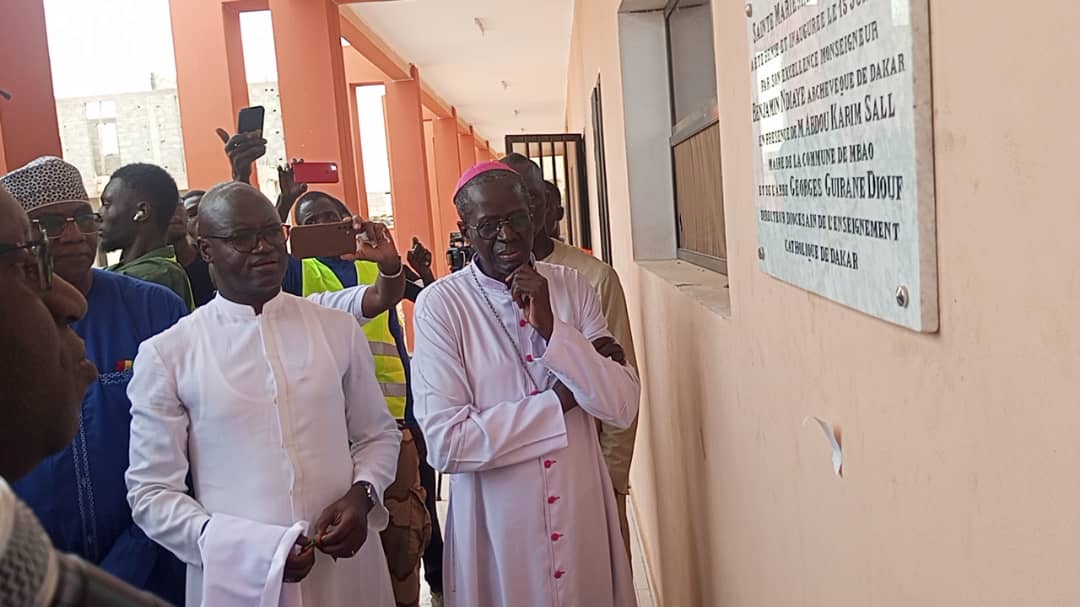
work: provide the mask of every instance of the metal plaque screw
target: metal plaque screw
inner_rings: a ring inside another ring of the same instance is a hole
[[[764,247],[759,247],[758,252],[758,256],[759,260],[764,260],[765,258],[765,251]]]
[[[903,308],[907,307],[909,303],[909,295],[908,290],[906,286],[899,286],[896,291],[896,301],[899,306]]]
[[[747,18],[752,18],[753,14],[753,7],[751,3],[747,3],[745,9]]]

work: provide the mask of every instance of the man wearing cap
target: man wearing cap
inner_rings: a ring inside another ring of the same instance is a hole
[[[152,541],[133,523],[123,478],[128,465],[130,403],[125,393],[139,344],[174,324],[187,311],[183,300],[163,286],[92,268],[97,249],[100,218],[91,207],[78,169],[58,158],[44,157],[0,178],[1,183],[41,227],[50,243],[55,273],[76,287],[87,300],[87,314],[71,326],[86,343],[86,354],[100,372],[85,394],[75,440],[62,451],[46,459],[13,487],[35,511],[58,549],[76,554],[134,586],[146,589],[175,604],[182,603],[185,570],[179,560]]]
[[[106,252],[121,250],[120,262],[107,268],[112,271],[164,285],[174,291],[185,301],[189,310],[194,309],[194,300],[187,274],[177,261],[173,247],[167,242],[167,230],[179,203],[179,194],[174,180],[165,170],[154,165],[136,163],[123,166],[114,173],[101,195],[101,245]]]
[[[637,375],[608,331],[596,291],[575,269],[533,261],[533,229],[529,195],[522,177],[504,163],[479,164],[461,177],[454,197],[460,228],[476,250],[473,264],[428,286],[415,304],[416,342],[413,362],[415,414],[428,443],[428,460],[437,469],[453,474],[445,557],[446,607],[585,605],[599,607],[636,605],[629,560],[622,543],[615,496],[596,432],[597,420],[624,429],[636,416],[640,390]]]

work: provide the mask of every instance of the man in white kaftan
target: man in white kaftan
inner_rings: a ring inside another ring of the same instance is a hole
[[[431,285],[419,296],[415,313],[416,343],[413,363],[415,412],[428,443],[429,461],[436,468],[452,474],[444,564],[444,594],[447,607],[543,606],[618,607],[635,604],[631,570],[623,545],[612,484],[597,439],[596,420],[626,428],[636,415],[640,386],[634,369],[601,355],[593,341],[610,338],[595,290],[574,269],[528,261],[530,226],[519,216],[527,195],[519,176],[500,164],[467,172],[454,199],[478,256],[472,265]],[[551,324],[539,322],[535,308],[539,300],[550,301]]]
[[[387,566],[378,535],[388,519],[380,497],[394,479],[400,436],[377,382],[369,346],[356,320],[367,316],[362,306],[366,287],[316,295],[308,301],[280,291],[284,250],[281,224],[269,203],[249,186],[217,187],[206,194],[200,208],[200,234],[206,213],[218,212],[218,233],[206,233],[199,243],[205,252],[217,238],[211,261],[219,291],[218,296],[170,329],[141,344],[128,392],[132,402],[131,464],[127,476],[133,518],[148,535],[188,564],[187,606],[201,605],[203,557],[199,542],[212,516],[219,514],[286,528],[305,521],[313,539],[321,513],[360,486],[369,487],[365,539],[351,558],[334,559],[316,549],[302,582],[283,585],[282,604],[311,607],[390,606],[394,604]],[[195,497],[188,496],[185,478],[190,468]],[[353,313],[324,308],[320,303]]]

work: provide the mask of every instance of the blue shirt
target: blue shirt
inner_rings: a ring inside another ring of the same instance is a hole
[[[405,371],[407,390],[405,419],[411,426],[415,426],[415,418],[413,414],[413,401],[411,387],[411,378],[410,359],[405,344],[403,329],[396,313],[389,313],[388,318],[389,330],[393,336],[397,350]],[[349,288],[358,286],[355,262],[342,260],[338,258],[319,257],[318,260],[330,269],[340,281],[344,288]],[[283,291],[299,296],[303,296],[303,272],[302,261],[289,255],[288,260],[289,264],[287,272],[282,285]]]
[[[15,491],[35,511],[55,546],[62,551],[74,553],[136,587],[145,589],[175,604],[183,604],[186,569],[179,560],[147,537],[132,521],[124,476],[129,464],[130,406],[126,391],[132,373],[131,366],[141,342],[176,323],[187,311],[187,305],[174,293],[165,287],[127,276],[94,269],[92,287],[87,295],[88,313],[72,327],[85,340],[87,356],[99,369],[98,380],[90,386],[83,401],[78,431],[71,446],[40,463],[29,475],[14,484]]]

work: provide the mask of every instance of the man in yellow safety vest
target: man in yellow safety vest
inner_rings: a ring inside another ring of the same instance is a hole
[[[363,326],[374,356],[376,375],[391,413],[398,421],[402,434],[402,442],[395,482],[386,492],[384,501],[390,513],[390,524],[381,535],[390,570],[396,600],[399,606],[418,606],[420,593],[420,560],[432,534],[432,518],[426,506],[426,492],[421,483],[419,469],[422,458],[415,422],[409,423],[408,353],[405,347],[402,324],[395,307],[377,316]],[[374,285],[382,272],[374,262],[321,258],[302,259],[303,270],[298,295],[305,296],[315,293],[333,291],[360,284]],[[295,224],[308,225],[340,222],[351,217],[348,209],[336,198],[320,192],[307,192],[296,201]],[[290,208],[287,200],[278,207],[279,213],[287,218]],[[287,291],[296,290],[298,285],[290,285],[288,279],[282,287]]]

